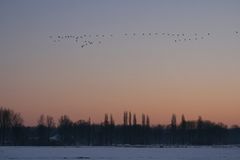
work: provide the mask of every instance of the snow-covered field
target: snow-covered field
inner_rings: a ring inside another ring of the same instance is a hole
[[[99,160],[240,160],[240,147],[198,147],[176,148],[145,148],[123,147],[0,147],[0,159],[3,160],[57,160],[65,159],[70,160],[84,159]]]

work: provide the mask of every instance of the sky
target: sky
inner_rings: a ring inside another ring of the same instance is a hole
[[[240,125],[240,53],[240,34],[235,31],[240,31],[240,0],[200,0],[161,0],[134,0],[130,1],[124,0],[119,1],[113,0],[74,0],[70,1],[58,0],[47,1],[43,0],[35,1],[29,0],[0,0],[0,106],[8,107],[22,114],[26,125],[35,125],[40,114],[51,115],[57,120],[61,115],[66,114],[70,116],[72,120],[87,119],[91,117],[92,121],[96,123],[102,122],[105,113],[113,114],[116,123],[122,123],[122,116],[124,111],[130,111],[137,114],[139,123],[142,112],[148,114],[152,124],[169,124],[172,113],[176,114],[179,120],[183,113],[187,119],[195,120],[200,115],[205,119],[230,125],[236,124]],[[93,45],[82,47],[82,43],[66,40],[54,42],[58,35],[85,35],[106,35],[100,41],[92,38]],[[142,33],[159,33],[159,36],[141,36]],[[188,40],[176,38],[176,34],[184,34]],[[173,39],[161,33],[174,34]],[[194,40],[195,33],[199,39]],[[136,32],[136,37],[131,35]],[[109,37],[111,33],[113,37]]]

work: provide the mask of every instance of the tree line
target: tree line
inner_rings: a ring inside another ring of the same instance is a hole
[[[24,125],[22,116],[18,113],[16,113],[11,109],[0,107],[0,145],[34,145],[38,146],[43,145],[92,145],[97,146],[126,145],[213,145],[240,144],[240,127],[236,125],[229,127],[221,123],[215,123],[210,121],[204,120],[200,117],[196,120],[186,120],[184,115],[182,115],[180,123],[177,123],[177,118],[174,113],[171,118],[169,125],[151,125],[149,116],[143,113],[139,124],[137,121],[136,114],[132,114],[131,112],[123,112],[123,124],[116,124],[112,115],[106,114],[104,116],[103,122],[98,124],[91,123],[91,119],[85,120],[79,120],[74,122],[66,115],[61,116],[56,123],[52,116],[46,115],[48,116],[42,115],[38,118],[37,125],[29,127]]]

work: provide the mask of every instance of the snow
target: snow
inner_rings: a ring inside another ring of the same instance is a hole
[[[142,148],[134,147],[0,147],[0,159],[3,160],[59,160],[63,159],[72,160],[84,159],[99,160],[240,160],[240,148],[232,146],[230,147],[219,147],[213,146],[211,147],[178,147],[148,148],[140,147]]]

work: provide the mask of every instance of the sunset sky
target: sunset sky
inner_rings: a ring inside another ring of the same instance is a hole
[[[240,30],[240,0],[167,0],[163,1],[155,0],[118,0],[84,0],[78,1],[54,0],[50,1],[42,0],[36,1],[28,0],[1,0],[0,5],[0,106],[8,107],[22,114],[26,125],[35,125],[40,114],[48,114],[54,116],[56,120],[63,114],[69,115],[73,121],[90,118],[97,123],[102,121],[105,113],[112,113],[117,123],[122,123],[122,117],[123,111],[130,111],[138,115],[138,123],[143,112],[150,116],[152,124],[168,124],[173,113],[180,119],[181,114],[185,114],[186,119],[196,119],[200,115],[205,119],[225,123],[229,125],[236,124],[240,125],[240,33],[234,33]],[[74,35],[93,34],[115,35],[111,38],[105,38],[102,43],[82,48],[80,44],[68,41],[54,43],[49,36],[66,35],[69,34]],[[174,40],[161,35],[144,38],[138,34],[143,33],[156,33],[154,32],[192,35],[197,34],[205,37],[201,39],[175,43]],[[123,33],[137,33],[136,37],[124,38]]]

